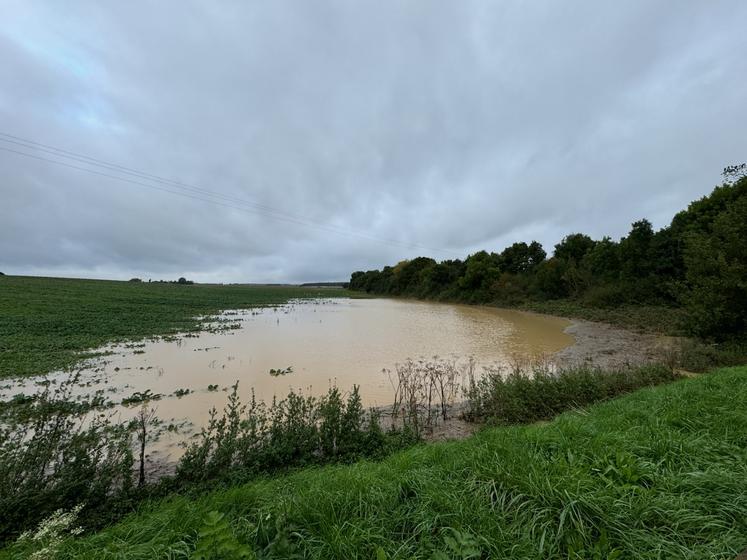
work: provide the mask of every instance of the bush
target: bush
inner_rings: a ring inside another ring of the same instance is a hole
[[[291,391],[285,399],[275,400],[269,405],[252,397],[248,404],[242,404],[237,393],[237,383],[232,389],[222,415],[212,408],[208,425],[200,432],[199,440],[190,446],[178,465],[176,479],[178,485],[228,478],[245,480],[260,473],[313,464],[352,460],[362,457],[376,457],[413,443],[414,439],[394,431],[384,432],[375,411],[364,414],[357,385],[345,398],[338,388],[333,387],[321,398],[307,397]]]
[[[626,286],[618,284],[605,284],[590,288],[582,297],[584,304],[594,307],[607,308],[619,307],[629,301],[629,291]]]
[[[678,368],[691,372],[705,372],[717,367],[741,365],[747,363],[747,341],[734,340],[721,343],[707,343],[693,339],[682,339],[669,358],[669,362]]]
[[[0,427],[0,535],[0,542],[6,541],[25,529],[40,522],[59,509],[69,510],[84,502],[85,506],[80,512],[81,521],[88,525],[99,525],[112,519],[116,512],[126,506],[131,496],[133,460],[129,428],[125,425],[112,424],[104,416],[96,416],[84,423],[63,404],[68,401],[65,386],[52,393],[48,387],[25,407],[33,407],[33,414],[28,414],[29,421],[18,422],[7,416]]]
[[[468,407],[465,415],[468,419],[500,424],[520,424],[548,420],[560,413],[573,408],[585,406],[648,386],[652,386],[676,380],[677,376],[671,368],[655,365],[609,372],[587,367],[554,371],[548,366],[535,367],[530,373],[516,370],[507,375],[501,370],[487,371],[483,377],[472,381],[468,391]]]

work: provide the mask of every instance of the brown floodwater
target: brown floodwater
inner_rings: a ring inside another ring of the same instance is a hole
[[[120,345],[107,348],[111,354],[93,362],[82,373],[75,393],[81,397],[101,389],[114,403],[145,389],[164,396],[151,404],[166,423],[189,422],[193,431],[205,424],[211,407],[223,408],[228,388],[238,381],[240,394],[247,400],[253,389],[257,397],[268,401],[274,396],[284,397],[291,389],[314,395],[323,394],[333,383],[345,391],[358,384],[364,404],[371,406],[387,405],[392,399],[392,386],[383,368],[392,369],[407,359],[442,357],[458,360],[474,359],[478,367],[509,364],[513,361],[549,355],[573,344],[573,337],[563,331],[571,324],[568,320],[513,310],[484,307],[386,299],[330,299],[295,302],[285,306],[233,312],[224,316],[234,321],[237,328],[220,332],[207,332],[174,340],[156,339],[138,347]],[[176,444],[187,437],[184,431],[180,434],[166,433],[157,446],[160,452],[175,456],[181,454]],[[1,391],[5,397],[33,387],[35,381],[27,379]],[[138,406],[114,408],[122,418],[132,417]],[[270,370],[289,368],[293,372],[276,377],[269,374]],[[177,389],[188,389],[192,392],[182,397],[172,396]]]

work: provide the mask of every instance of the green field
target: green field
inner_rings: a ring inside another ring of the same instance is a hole
[[[328,297],[348,295],[344,290],[328,288],[244,285],[191,285],[29,277],[0,276],[0,377],[38,374],[69,367],[90,355],[90,351],[108,343],[199,330],[204,327],[204,321],[198,318],[224,310],[282,304],[293,298]]]
[[[378,559],[383,558],[439,558],[730,559],[747,546],[747,382],[747,367],[738,367],[642,391],[583,410],[562,415],[549,423],[524,427],[487,429],[465,441],[417,446],[380,462],[307,469],[287,476],[263,480],[193,498],[177,496],[142,507],[140,512],[97,534],[68,541],[60,558],[188,558],[210,511],[224,513],[231,526],[217,532],[235,547],[247,546],[260,558]]]

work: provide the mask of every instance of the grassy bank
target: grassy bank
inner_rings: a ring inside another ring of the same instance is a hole
[[[518,305],[519,308],[552,315],[607,323],[631,330],[641,332],[674,336],[681,336],[685,335],[682,328],[684,314],[683,310],[675,307],[644,305],[624,305],[608,308],[594,307],[569,299],[525,302]]]
[[[222,310],[282,304],[294,298],[347,296],[344,290],[306,287],[230,285],[191,285],[50,278],[2,276],[0,280],[0,378],[15,375],[38,374],[71,366],[87,356],[86,352],[111,342],[200,330],[205,324],[198,317],[214,314]]]
[[[67,542],[62,558],[188,558],[195,546],[198,531],[203,528],[202,547],[215,533],[238,550],[243,545],[262,558],[432,558],[437,551],[447,554],[441,558],[732,558],[747,545],[747,439],[747,410],[742,406],[747,396],[747,367],[738,367],[636,393],[580,411],[562,415],[548,424],[486,430],[466,441],[415,447],[378,463],[362,462],[353,465],[317,468],[220,491],[193,500],[177,496],[149,506],[119,524],[97,534]]]

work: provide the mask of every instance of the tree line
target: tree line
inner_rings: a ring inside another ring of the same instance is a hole
[[[473,303],[516,305],[531,301],[572,300],[589,307],[612,308],[624,305],[653,305],[682,308],[684,319],[683,329],[692,335],[721,340],[743,335],[747,326],[747,179],[742,166],[732,166],[724,170],[725,183],[674,216],[670,224],[656,232],[647,219],[634,222],[629,233],[618,241],[605,237],[596,240],[583,233],[571,233],[555,245],[551,257],[537,241],[515,243],[500,252],[479,251],[463,259],[438,261],[427,257],[420,257],[375,270],[353,272],[349,285],[350,289],[371,293]]]

